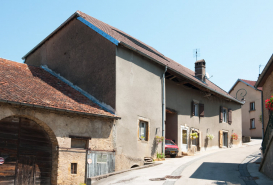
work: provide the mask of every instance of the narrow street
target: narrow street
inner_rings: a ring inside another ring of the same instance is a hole
[[[180,158],[167,158],[161,165],[127,172],[109,177],[96,182],[93,184],[100,185],[112,184],[117,185],[127,184],[134,185],[144,184],[155,185],[177,185],[184,184],[182,185],[203,184],[267,184],[273,184],[273,181],[262,181],[263,175],[256,168],[258,175],[261,178],[255,181],[248,181],[245,174],[252,170],[243,169],[243,162],[247,161],[248,157],[254,154],[259,155],[260,139],[239,148],[224,149],[204,152],[193,156],[187,156]],[[179,179],[171,179],[152,181],[153,178],[163,178],[168,175],[175,176],[183,176]]]

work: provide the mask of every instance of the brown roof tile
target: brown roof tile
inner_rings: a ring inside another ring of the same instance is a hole
[[[97,115],[110,117],[114,117],[116,116],[102,109],[100,106],[93,102],[78,91],[74,89],[64,82],[55,77],[41,68],[15,62],[0,58],[0,100],[23,103],[34,105],[66,110]]]

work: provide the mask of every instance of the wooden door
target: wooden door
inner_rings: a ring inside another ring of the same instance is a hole
[[[23,155],[19,156],[19,160],[18,160],[15,182],[16,185],[34,185],[35,183],[36,172],[35,167],[35,156],[26,156]]]
[[[52,153],[52,146],[48,135],[42,127],[35,122],[31,120],[26,118],[16,117],[10,117],[4,119],[0,121],[0,157],[3,157],[5,159],[5,163],[0,166],[0,185],[4,184],[7,185],[35,184],[40,185],[47,185],[51,183]]]

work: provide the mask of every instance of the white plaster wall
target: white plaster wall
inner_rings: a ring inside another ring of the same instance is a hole
[[[117,121],[117,156],[120,156],[120,160],[116,157],[116,164],[122,163],[122,169],[130,168],[135,163],[140,165],[145,157],[149,157],[154,154],[153,147],[156,128],[161,128],[157,135],[161,135],[162,105],[162,91],[161,80],[164,69],[156,64],[139,55],[132,51],[122,47],[117,47],[116,66],[116,114],[123,119]],[[149,140],[146,142],[140,141],[138,135],[138,121],[140,117],[149,120],[150,125]],[[157,151],[161,151],[160,147]]]

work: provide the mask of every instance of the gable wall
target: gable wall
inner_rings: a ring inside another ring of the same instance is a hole
[[[271,73],[266,80],[262,88],[263,88],[263,98],[264,114],[264,131],[266,131],[266,129],[269,119],[269,112],[265,107],[265,100],[270,98],[273,94],[273,72],[271,72]]]
[[[162,67],[130,50],[123,47],[117,47],[116,68],[117,71],[116,76],[117,87],[116,85],[116,107],[117,113],[122,119],[117,121],[117,149],[116,164],[122,167],[117,170],[127,169],[135,164],[139,165],[143,165],[144,157],[148,157],[156,155],[156,151],[161,152],[160,145],[157,149],[154,138],[156,134],[160,136],[162,133],[161,124],[162,126],[162,81],[161,81],[164,70]],[[149,138],[147,142],[139,140],[138,131],[138,123],[139,119],[146,120],[149,122]],[[156,133],[156,128],[158,128],[157,133]]]
[[[178,118],[177,139],[176,143],[178,144],[180,151],[181,149],[181,126],[186,126],[189,128],[193,128],[198,129],[201,133],[201,151],[219,147],[219,130],[227,130],[228,132],[229,142],[231,133],[236,133],[239,137],[237,141],[233,141],[233,144],[237,145],[241,145],[242,133],[242,124],[241,109],[241,105],[233,102],[227,101],[217,97],[204,97],[203,92],[186,87],[183,85],[178,85],[172,81],[166,79],[166,106],[171,109],[177,111]],[[232,109],[232,124],[224,123],[220,123],[219,119],[220,107],[221,106]],[[197,116],[191,116],[192,108],[190,103],[194,100],[198,101],[204,104],[204,110],[205,116],[200,118]],[[213,140],[206,140],[206,135],[207,133],[215,135]],[[167,127],[166,125],[166,132],[168,132]],[[181,155],[181,153],[178,154]]]
[[[89,93],[101,101],[109,105],[113,108],[115,108],[115,50],[116,46],[105,38],[91,29],[81,22],[76,19],[75,18],[59,31],[34,52],[27,57],[25,63],[37,66],[46,65],[55,72],[59,74]]]
[[[237,99],[240,100],[242,99],[241,92],[243,96],[245,93],[245,91],[239,89],[244,89],[248,92],[247,93],[244,97],[245,101],[245,103],[242,107],[242,123],[243,127],[242,134],[244,136],[249,136],[257,138],[262,138],[262,124],[260,121],[260,116],[262,112],[261,109],[261,92],[241,82],[238,82],[236,86],[234,88],[230,93],[230,95],[236,98],[236,92],[237,94]],[[255,123],[256,129],[250,129],[250,119],[251,119],[253,118],[255,119]],[[250,102],[255,102],[255,111],[250,111]]]

